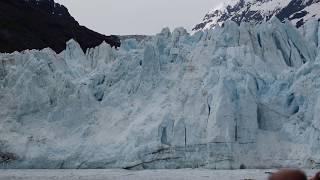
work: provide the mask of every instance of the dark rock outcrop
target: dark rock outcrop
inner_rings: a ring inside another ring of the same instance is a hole
[[[116,47],[120,47],[120,39],[116,36],[106,36],[93,31],[79,24],[69,13],[66,7],[56,3],[52,0],[0,0],[0,52],[6,52],[21,51],[27,49],[40,49],[50,47],[58,53],[66,48],[65,42],[71,39],[75,39],[85,51],[88,48],[96,46],[105,41],[112,46]]]

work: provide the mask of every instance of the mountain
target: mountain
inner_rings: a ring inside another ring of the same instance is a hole
[[[318,21],[309,21],[298,30],[288,22],[282,24],[276,17],[271,20],[257,25],[246,23],[240,25],[228,20],[223,27],[217,27],[211,30],[197,32],[190,36],[184,28],[175,29],[172,33],[169,29],[165,29],[160,33],[142,40],[128,39],[123,41],[120,48],[115,49],[104,43],[84,53],[79,44],[73,40],[68,42],[64,51],[58,54],[49,49],[24,51],[20,53],[0,54],[0,168],[113,168],[136,169],[159,168],[207,168],[220,169],[293,167],[312,168],[319,168],[320,160],[320,45],[320,25]]]
[[[115,36],[106,36],[95,32],[83,26],[80,26],[78,22],[70,15],[66,7],[56,3],[52,0],[0,0],[0,52],[6,52],[21,51],[27,49],[41,49],[49,47],[58,52],[60,52],[66,48],[65,44],[69,39],[76,39],[84,50],[98,45],[105,41],[112,46],[116,47],[120,47],[120,40]]]
[[[206,14],[201,23],[198,24],[192,29],[196,31],[198,30],[212,28],[218,25],[222,25],[226,20],[231,20],[237,23],[246,22],[261,23],[261,22],[270,20],[272,17],[276,17],[283,22],[287,19],[293,23],[297,27],[303,26],[303,24],[311,19],[320,19],[320,0],[227,0],[221,5],[213,9]]]

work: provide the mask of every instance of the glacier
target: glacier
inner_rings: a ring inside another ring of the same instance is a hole
[[[197,32],[191,35],[184,28],[178,28],[171,32],[167,27],[156,35],[139,42],[133,39],[124,40],[118,50],[105,43],[84,52],[76,41],[70,40],[62,53],[56,54],[52,49],[30,50],[8,54],[0,54],[0,168],[119,168],[136,170],[143,169],[207,168],[212,169],[265,168],[290,167],[316,168],[320,166],[320,37],[320,25],[317,20],[309,21],[298,30],[289,22],[282,23],[275,18],[258,25],[243,22],[240,26],[230,20],[221,27]]]

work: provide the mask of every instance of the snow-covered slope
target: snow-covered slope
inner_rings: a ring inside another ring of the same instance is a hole
[[[310,21],[301,31],[303,35],[292,25],[274,19],[256,26],[244,23],[239,26],[233,22],[226,22],[224,27],[197,33],[190,36],[185,29],[180,28],[170,32],[167,28],[155,36],[139,42],[133,39],[125,40],[119,50],[113,49],[105,43],[84,53],[75,41],[68,41],[66,50],[59,55],[49,49],[38,51],[34,50],[17,53],[0,55],[0,167],[5,168],[123,168],[130,169],[153,168],[181,168],[200,167],[221,169],[226,168],[264,168],[288,166],[317,167],[320,162],[320,75],[319,36],[320,30],[318,21]]]
[[[207,13],[203,19],[202,22],[196,25],[193,30],[198,30],[212,28],[218,25],[222,25],[226,20],[232,20],[238,23],[245,22],[261,23],[261,22],[270,20],[272,17],[276,17],[282,21],[287,19],[292,22],[295,26],[299,27],[311,19],[320,19],[320,0],[227,0]]]

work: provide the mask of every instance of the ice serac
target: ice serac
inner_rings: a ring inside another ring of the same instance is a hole
[[[309,22],[299,30],[289,23],[282,23],[275,18],[260,25],[254,25],[246,23],[240,25],[228,20],[224,26],[190,35],[182,27],[171,32],[168,28],[153,37],[139,41],[132,39],[125,40],[117,51],[105,43],[83,52],[78,43],[72,40],[67,43],[67,49],[59,54],[49,49],[38,51],[33,50],[10,54],[0,54],[0,168],[118,168],[133,169],[156,168],[194,168],[198,167],[219,169],[295,167],[317,168],[320,162],[320,98],[320,90],[319,21]]]

